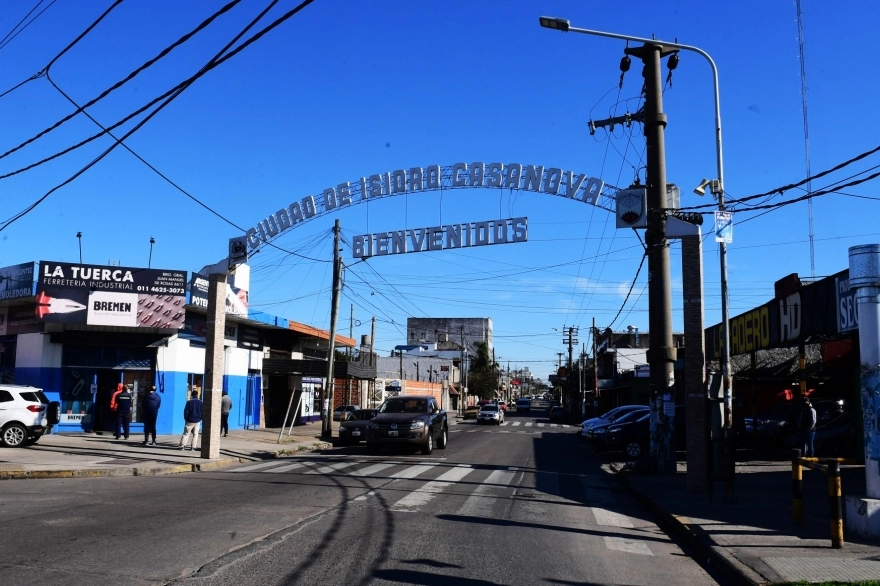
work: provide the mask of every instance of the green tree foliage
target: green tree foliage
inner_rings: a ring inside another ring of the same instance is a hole
[[[498,387],[497,371],[489,355],[487,342],[477,342],[475,346],[477,350],[477,355],[471,363],[468,373],[468,389],[469,393],[477,395],[482,399],[488,399],[495,398],[495,392]]]

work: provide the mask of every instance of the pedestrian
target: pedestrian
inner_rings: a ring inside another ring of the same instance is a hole
[[[131,413],[133,398],[132,394],[125,385],[120,384],[121,390],[118,389],[111,399],[115,405],[116,415],[115,438],[118,439],[122,436],[127,440],[129,439]]]
[[[144,445],[156,445],[156,425],[158,413],[161,403],[161,397],[156,391],[155,385],[150,385],[141,405],[143,415],[144,431],[145,436]],[[152,442],[150,441],[152,436]]]
[[[113,426],[114,430],[118,430],[118,427],[116,417],[117,406],[116,399],[119,394],[124,390],[124,383],[118,383],[116,390],[112,392],[109,404],[110,418],[109,425]],[[114,432],[115,436],[117,434]]]
[[[805,457],[814,457],[815,453],[814,449],[815,429],[817,421],[816,410],[812,407],[810,399],[804,396],[802,404],[797,417],[797,427],[799,434],[799,443],[802,448],[802,455]]]
[[[221,401],[221,433],[224,437],[228,436],[228,421],[230,412],[234,406],[231,399],[228,395],[228,391],[223,391]]]
[[[194,451],[198,440],[199,426],[202,420],[202,410],[203,404],[199,397],[199,391],[192,391],[190,400],[185,405],[184,410],[185,428],[180,440],[179,449],[183,450],[187,449],[186,446],[189,435],[192,434],[192,441],[190,445],[190,451]]]

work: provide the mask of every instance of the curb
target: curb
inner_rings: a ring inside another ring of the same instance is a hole
[[[711,542],[711,538],[699,534],[691,529],[687,518],[677,516],[667,511],[648,494],[630,485],[627,474],[621,474],[622,469],[615,470],[613,466],[609,466],[610,472],[618,483],[623,486],[644,506],[659,519],[660,525],[673,530],[679,536],[701,556],[716,567],[720,568],[736,582],[748,586],[765,586],[771,582],[721,547]]]
[[[198,472],[205,472],[219,469],[246,462],[267,460],[283,456],[332,448],[332,444],[324,442],[316,442],[311,445],[300,446],[295,449],[283,449],[276,452],[265,452],[255,455],[253,459],[239,457],[222,459],[202,463],[167,465],[148,467],[100,468],[41,470],[0,470],[0,480],[57,479],[90,478],[136,476],[157,476]]]

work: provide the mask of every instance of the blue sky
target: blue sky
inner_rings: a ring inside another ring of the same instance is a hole
[[[233,223],[248,228],[275,210],[341,182],[395,169],[476,161],[533,164],[574,170],[622,187],[644,172],[644,141],[640,128],[589,135],[587,121],[638,109],[642,79],[636,62],[617,89],[624,41],[540,29],[539,15],[564,16],[575,26],[697,45],[714,57],[720,78],[726,189],[729,200],[764,192],[805,178],[804,133],[795,3],[791,1],[669,2],[550,2],[390,1],[363,3],[318,0],[232,59],[203,76],[125,142],[169,179]],[[631,230],[616,230],[611,213],[540,193],[463,190],[386,198],[316,219],[280,236],[275,243],[308,259],[266,249],[252,259],[251,305],[264,311],[325,328],[329,322],[332,221],[339,218],[346,241],[363,233],[520,216],[529,217],[529,243],[374,258],[348,268],[339,326],[347,334],[354,304],[356,336],[369,333],[370,317],[377,316],[377,348],[383,355],[405,340],[406,317],[492,317],[497,360],[547,376],[562,350],[562,327],[577,326],[585,343],[592,318],[604,329],[619,311],[638,267],[642,249]],[[33,260],[78,261],[76,232],[81,231],[84,262],[146,267],[153,236],[152,267],[194,271],[221,258],[236,229],[178,191],[128,152],[118,149],[0,232],[0,266]],[[878,84],[868,49],[880,25],[880,7],[873,1],[802,2],[812,167],[814,174],[879,145],[880,111],[872,105]],[[79,103],[92,99],[218,10],[224,3],[127,0],[50,67],[50,76],[58,87]],[[738,212],[728,258],[732,316],[771,299],[774,281],[792,272],[811,276],[807,205],[803,202],[766,213]],[[691,193],[699,179],[716,177],[711,70],[702,57],[685,52],[664,95],[668,179],[682,187],[682,206],[712,203]],[[195,73],[267,4],[246,0],[178,49],[88,110],[100,123],[111,124]],[[37,73],[112,4],[109,0],[60,0],[0,49],[0,92]],[[880,242],[877,209],[879,196],[876,179],[814,200],[815,274],[822,277],[846,268],[848,246]],[[3,153],[67,115],[73,108],[46,78],[37,78],[0,99]],[[5,221],[82,168],[113,143],[106,137],[44,165],[0,181]],[[0,161],[1,175],[60,151],[97,131],[94,123],[81,116]],[[643,269],[614,329],[647,328],[647,269]],[[719,322],[720,308],[717,246],[705,240],[706,325]],[[37,2],[9,1],[0,6],[0,33],[7,34]],[[814,191],[880,164],[878,154],[814,182]],[[672,248],[674,329],[681,330],[680,253]],[[281,0],[262,23],[266,24],[298,3]],[[804,194],[796,189],[771,203]]]

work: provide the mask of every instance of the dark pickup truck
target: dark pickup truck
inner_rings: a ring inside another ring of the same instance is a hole
[[[376,454],[381,446],[407,445],[420,447],[422,454],[430,455],[435,447],[445,449],[448,442],[448,424],[446,411],[440,409],[435,398],[431,396],[411,395],[402,395],[387,399],[380,407],[378,415],[370,421],[368,426],[367,449],[369,454]]]

